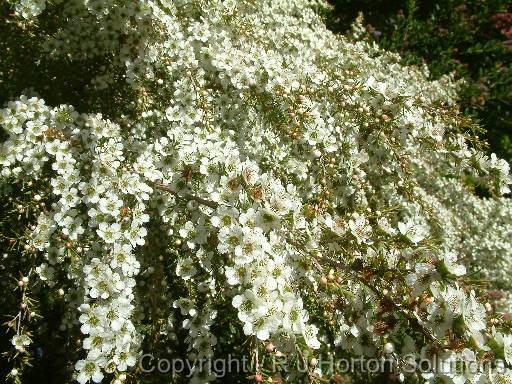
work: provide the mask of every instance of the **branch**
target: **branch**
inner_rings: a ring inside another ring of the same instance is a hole
[[[208,200],[202,198],[188,193],[180,193],[176,191],[170,187],[160,183],[154,183],[154,188],[167,192],[171,193],[179,199],[191,200],[208,207],[215,209],[220,205],[215,202]]]
[[[339,262],[330,259],[322,255],[314,254],[303,245],[285,235],[284,237],[287,243],[311,257],[312,260],[319,272],[323,273],[323,269],[317,258],[334,268],[340,269],[352,278],[353,280],[358,281],[362,284],[383,301],[390,304],[394,309],[402,314],[412,324],[418,327],[426,338],[430,341],[436,343],[437,339],[422,323],[419,319],[403,308],[388,295],[374,286],[363,276],[349,266]],[[153,186],[157,189],[168,192],[181,199],[190,200],[195,201],[210,208],[215,209],[220,205],[216,202],[210,201],[188,193],[179,193],[170,187],[156,182]]]
[[[436,337],[413,315],[408,312],[393,300],[391,297],[368,282],[367,279],[349,266],[339,262],[330,259],[322,255],[314,254],[301,244],[289,238],[285,237],[286,241],[293,246],[310,256],[321,273],[323,273],[323,269],[316,259],[317,258],[334,268],[340,269],[347,274],[354,280],[360,282],[378,297],[390,304],[394,309],[401,313],[413,324],[419,327],[426,338],[432,342],[437,342]]]

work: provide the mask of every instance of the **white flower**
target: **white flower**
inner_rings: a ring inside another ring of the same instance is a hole
[[[230,227],[234,225],[240,213],[235,208],[220,206],[215,215],[211,217],[211,221],[212,225],[219,228],[222,227]]]
[[[235,267],[226,267],[225,270],[225,275],[227,279],[228,284],[232,285],[236,285],[241,284],[247,271],[243,266],[237,266]]]
[[[217,248],[219,252],[223,254],[234,251],[235,247],[237,247],[242,243],[242,239],[244,234],[242,228],[237,225],[233,227],[225,227],[221,228],[218,235],[219,241]]]
[[[197,337],[199,338],[194,339],[193,346],[198,352],[197,360],[201,360],[205,358],[208,359],[213,356],[213,351],[212,347],[216,345],[218,339],[214,335],[210,334],[206,335]]]
[[[116,365],[118,370],[122,372],[126,371],[129,367],[133,367],[137,362],[137,356],[132,353],[123,351],[123,352],[114,355],[113,360]]]
[[[262,257],[265,251],[269,251],[270,249],[267,240],[263,234],[260,228],[256,228],[252,229],[248,227],[242,228],[243,236],[240,244],[235,246],[234,251],[236,257],[235,262],[238,264],[246,264],[251,262]]]
[[[403,222],[398,222],[398,228],[400,233],[408,238],[412,243],[416,244],[422,240],[426,237],[428,233],[426,227],[416,224],[414,221],[410,220],[405,223]]]
[[[46,7],[46,0],[19,0],[16,4],[15,10],[20,13],[25,19],[29,19],[37,16],[43,12]]]
[[[147,235],[147,231],[145,227],[137,226],[132,223],[132,226],[127,230],[124,233],[125,238],[131,243],[134,248],[138,245],[144,245],[145,243],[145,236]]]
[[[255,313],[258,301],[257,297],[252,290],[245,290],[243,294],[234,296],[232,300],[232,305],[238,309],[238,317],[241,321],[246,323],[250,321],[251,316]]]
[[[187,281],[188,280],[189,280],[197,273],[197,269],[195,268],[193,260],[189,257],[187,257],[187,258],[179,260],[176,267],[176,275]]]
[[[449,251],[444,253],[443,257],[444,265],[448,271],[450,273],[456,276],[462,276],[466,274],[466,268],[465,266],[460,264],[456,264],[457,259],[457,255],[454,253]]]
[[[101,198],[98,203],[100,211],[105,214],[108,214],[112,216],[116,217],[119,215],[119,211],[123,204],[122,200],[119,199],[115,194],[111,193],[110,193],[108,197]]]
[[[380,217],[377,221],[378,224],[381,229],[388,234],[393,236],[394,235],[396,234],[396,230],[391,226],[388,220],[384,217]]]
[[[110,264],[110,268],[121,268],[124,275],[127,276],[131,276],[135,274],[140,269],[140,264],[133,254],[132,251],[132,245],[128,243],[121,244],[119,243],[115,243],[113,248],[112,253]]]
[[[367,219],[363,215],[359,215],[354,219],[349,220],[348,225],[352,233],[356,239],[358,243],[364,243],[368,241],[371,234],[372,230],[368,223]]]
[[[173,302],[173,307],[176,308],[180,308],[181,313],[182,315],[186,315],[195,316],[197,312],[197,310],[195,309],[193,301],[187,298],[181,297],[183,298],[178,299]]]
[[[203,244],[207,242],[207,237],[205,227],[204,218],[201,217],[196,223],[190,222],[192,221],[187,221],[183,227],[179,231],[180,236],[187,239],[187,246],[191,249],[195,249],[197,245]]]
[[[82,324],[80,329],[83,334],[95,333],[101,331],[95,329],[102,326],[101,318],[101,314],[97,314],[97,309],[90,309],[89,305],[82,305],[83,310],[87,312],[80,315],[79,320]]]
[[[434,267],[432,264],[426,263],[417,263],[414,267],[414,272],[406,276],[406,283],[410,286],[412,286],[418,283],[420,279],[434,271]]]
[[[77,381],[81,384],[85,384],[91,380],[95,383],[99,383],[103,380],[104,376],[102,372],[100,367],[101,361],[99,360],[96,361],[92,360],[79,360],[75,365],[75,369],[79,372],[77,377]]]
[[[265,201],[265,209],[277,216],[283,216],[290,211],[293,205],[292,201],[289,197],[282,193],[274,193],[266,203]]]
[[[486,326],[486,314],[485,307],[480,303],[476,300],[474,290],[470,294],[469,298],[467,298],[463,310],[462,314],[464,319],[464,323],[472,334],[475,334],[482,330],[484,330]]]
[[[442,299],[443,299],[447,306],[447,309],[455,316],[460,315],[463,313],[466,300],[465,292],[459,287],[454,288],[449,285],[441,294]]]
[[[252,322],[244,324],[244,332],[247,332],[250,328],[250,334],[255,334],[258,339],[264,341],[269,339],[271,332],[275,332],[277,329],[279,324],[279,320],[272,316],[262,316],[251,321]]]
[[[77,193],[78,192],[76,188],[71,188],[63,192],[62,197],[60,201],[66,208],[73,207],[74,207],[78,204],[79,200]]]
[[[254,224],[256,225],[264,231],[267,232],[271,230],[276,230],[281,228],[281,222],[278,216],[273,211],[263,208],[258,210],[258,211],[254,218]]]
[[[31,339],[26,335],[22,334],[20,335],[15,335],[11,340],[12,345],[19,351],[23,349],[31,344]]]
[[[313,349],[319,349],[320,347],[320,343],[317,338],[318,330],[318,328],[314,325],[310,324],[306,324],[303,331],[304,340],[308,346],[309,347]]]
[[[116,223],[109,224],[105,222],[101,222],[97,230],[98,235],[107,243],[113,243],[120,239],[122,235],[121,228],[120,224]]]
[[[307,312],[303,309],[302,305],[302,301],[297,299],[294,295],[290,295],[289,300],[285,303],[284,310],[285,316],[283,319],[283,329],[291,333],[298,333],[303,332],[304,325],[308,320],[308,316]]]

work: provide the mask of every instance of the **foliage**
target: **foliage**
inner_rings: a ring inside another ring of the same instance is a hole
[[[329,25],[332,30],[342,32],[347,30],[359,11],[363,12],[368,28],[367,39],[378,42],[381,47],[401,53],[404,63],[420,65],[424,61],[428,64],[432,78],[454,71],[456,78],[463,78],[466,82],[460,94],[462,108],[476,121],[480,122],[485,131],[481,136],[489,142],[491,149],[510,161],[512,157],[512,30],[512,10],[507,0],[459,0],[437,1],[406,0],[398,1],[332,0],[333,11],[330,15]]]

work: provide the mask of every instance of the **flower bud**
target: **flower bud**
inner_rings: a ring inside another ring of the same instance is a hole
[[[389,354],[393,353],[394,351],[394,346],[391,342],[387,342],[384,346],[384,353]]]

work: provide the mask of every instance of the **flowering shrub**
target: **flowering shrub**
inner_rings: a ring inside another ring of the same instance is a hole
[[[330,28],[337,31],[346,31],[359,11],[363,11],[367,32],[363,38],[377,41],[380,47],[389,50],[399,52],[405,64],[419,64],[427,62],[432,79],[453,71],[456,78],[462,78],[465,82],[459,92],[461,109],[480,123],[484,129],[479,134],[499,156],[511,162],[512,157],[512,148],[510,134],[512,130],[512,118],[510,105],[512,82],[512,10],[510,1],[502,0],[448,0],[441,2],[414,0],[328,0],[334,7],[329,20]]]
[[[431,83],[427,69],[398,65],[399,57],[366,43],[328,33],[318,13],[323,4],[309,1],[142,0],[133,2],[80,0],[52,2],[22,0],[12,3],[20,18],[55,17],[60,24],[40,42],[49,57],[68,57],[76,66],[98,57],[108,58],[108,65],[100,66],[88,87],[105,91],[96,111],[80,111],[67,104],[49,106],[34,88],[0,109],[0,123],[6,134],[0,153],[3,198],[15,207],[11,219],[27,223],[26,229],[12,238],[4,259],[15,258],[17,249],[27,261],[27,271],[3,271],[14,277],[22,300],[11,320],[11,379],[22,383],[38,335],[59,330],[78,343],[73,378],[79,382],[138,382],[149,377],[138,362],[143,351],[164,351],[171,356],[187,355],[191,361],[191,383],[215,381],[215,374],[205,368],[210,358],[233,351],[252,354],[250,380],[297,382],[304,376],[311,382],[343,379],[312,364],[307,373],[294,369],[271,371],[267,364],[269,355],[287,356],[288,361],[315,360],[320,355],[381,357],[393,356],[398,363],[388,377],[403,381],[511,383],[512,379],[512,341],[509,311],[512,203],[503,196],[511,191],[508,163],[482,153],[468,132],[472,124],[460,115],[455,104],[457,85],[449,76]],[[405,369],[420,358],[491,364],[474,370]],[[68,309],[58,322],[38,316],[43,307],[30,297],[32,291],[49,304],[59,302]],[[6,238],[14,222],[4,221],[1,228]],[[107,108],[113,97],[123,107]],[[120,99],[121,82],[129,89]]]

